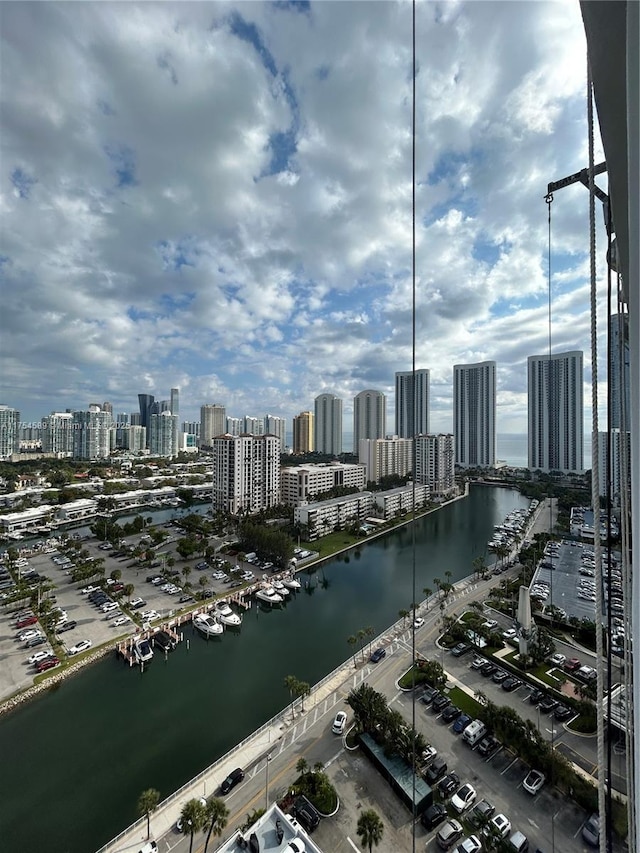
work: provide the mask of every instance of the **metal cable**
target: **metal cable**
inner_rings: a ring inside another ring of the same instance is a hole
[[[597,762],[599,770],[598,783],[598,811],[600,815],[599,846],[601,852],[606,851],[606,834],[604,777],[602,771],[605,765],[604,744],[604,701],[603,643],[602,628],[603,600],[603,583],[600,517],[598,424],[597,335],[596,250],[594,162],[594,123],[592,81],[590,64],[587,58],[587,104],[589,155],[589,224],[590,246],[590,293],[592,384],[592,482],[591,497],[593,512],[594,546],[594,556],[596,568],[596,703],[601,712],[597,714]]]
[[[416,446],[417,420],[416,389],[416,0],[413,0],[412,5],[412,202],[412,360],[413,414],[413,471],[412,478],[413,516],[411,545],[412,549],[412,597],[413,627],[411,636],[413,685],[412,698],[412,807],[412,853],[416,852],[416,824],[417,820],[416,805],[416,697],[415,692],[416,631],[415,624],[416,588]]]

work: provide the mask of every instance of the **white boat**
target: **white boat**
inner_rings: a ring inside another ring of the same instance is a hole
[[[148,639],[141,638],[135,641],[133,649],[136,661],[141,665],[144,665],[149,663],[153,657],[153,650]]]
[[[278,580],[274,580],[272,583],[273,587],[278,594],[285,597],[290,595],[290,590],[286,587],[282,581]]]
[[[283,578],[283,583],[288,589],[293,590],[297,590],[301,589],[301,584],[294,575],[287,577]]]
[[[224,629],[223,625],[209,614],[197,614],[193,619],[194,626],[206,637],[215,636],[220,637],[223,633]]]
[[[215,615],[220,622],[221,623],[230,627],[239,627],[242,623],[242,618],[240,615],[233,611],[228,602],[224,600],[220,600],[215,603]]]
[[[272,606],[277,606],[281,604],[284,597],[277,593],[273,586],[269,585],[264,586],[259,588],[256,593],[256,598]]]

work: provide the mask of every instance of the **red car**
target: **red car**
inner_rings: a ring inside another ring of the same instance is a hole
[[[570,672],[574,672],[582,666],[581,661],[576,658],[571,658],[565,662],[564,667],[565,671]]]
[[[38,621],[36,615],[29,615],[31,616],[26,616],[22,618],[17,621],[16,626],[19,629],[35,624]]]
[[[50,657],[39,662],[36,666],[38,673],[43,672],[58,665],[60,662],[57,657]]]

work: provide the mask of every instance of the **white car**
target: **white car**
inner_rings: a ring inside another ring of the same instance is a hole
[[[550,657],[550,662],[556,666],[563,666],[566,661],[566,656],[557,652]]]
[[[421,617],[416,617],[413,623],[414,630],[415,629],[417,629],[421,627],[425,624],[425,620]]]
[[[536,795],[543,786],[545,782],[545,776],[541,771],[535,770],[531,770],[524,779],[523,784],[523,788],[532,795]]]
[[[136,597],[129,602],[129,606],[133,608],[137,608],[140,604],[144,603],[144,599],[140,597]]]
[[[93,585],[89,585],[85,587],[84,587],[80,590],[81,594],[85,595],[95,591],[99,588]]]
[[[141,613],[141,618],[145,621],[149,621],[154,620],[160,617],[160,615],[157,611],[153,610],[148,610],[150,611],[145,611]]]
[[[341,735],[343,734],[346,725],[347,719],[347,714],[343,711],[339,711],[336,715],[332,727],[332,731],[334,734]]]
[[[462,814],[466,809],[472,806],[475,802],[477,797],[477,793],[474,787],[467,783],[461,787],[451,800],[451,804],[458,814]]]
[[[487,838],[496,835],[500,838],[506,838],[511,830],[511,824],[508,818],[502,812],[492,818],[488,825],[484,828],[483,833]]]
[[[476,835],[471,835],[463,840],[455,849],[454,853],[479,853],[482,849],[482,845],[479,839]]]
[[[68,651],[68,655],[75,655],[84,651],[92,647],[92,643],[90,640],[86,639],[81,641],[75,645],[71,647]]]
[[[52,653],[49,649],[45,651],[41,651],[37,652],[30,656],[28,660],[29,664],[35,665],[40,661],[45,659],[49,657]]]
[[[128,616],[122,615],[114,620],[113,625],[115,627],[119,627],[124,625],[131,621],[131,618]]]
[[[36,637],[42,636],[42,632],[37,629],[29,629],[20,634],[18,638],[20,642],[26,642]]]
[[[516,629],[512,628],[512,629],[505,630],[502,634],[503,639],[508,640],[512,640],[516,638],[517,637],[517,633]]]
[[[101,606],[102,613],[109,613],[114,610],[119,609],[119,605],[115,602],[107,602]]]
[[[298,837],[291,840],[285,849],[283,853],[306,853],[306,847],[302,839]]]

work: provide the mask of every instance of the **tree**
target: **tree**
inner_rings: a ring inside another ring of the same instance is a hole
[[[352,635],[347,638],[348,644],[354,649],[353,654],[354,668],[357,668],[357,663],[355,650],[355,646],[357,642],[357,636]]]
[[[124,594],[128,600],[130,599],[132,594],[133,594],[135,588],[133,584],[129,583],[124,586],[124,591],[123,589]]]
[[[208,797],[205,808],[206,816],[206,820],[209,824],[209,827],[203,853],[207,853],[207,850],[211,835],[220,836],[227,825],[229,811],[223,800],[217,797]]]
[[[426,600],[428,601],[432,593],[432,589],[428,587],[426,587],[422,590]]]
[[[404,608],[398,611],[398,613],[399,617],[403,619],[403,626],[406,626],[406,620],[409,615],[410,611]]]
[[[193,839],[195,832],[203,829],[207,821],[207,814],[206,807],[199,799],[193,798],[186,802],[181,811],[179,824],[181,833],[185,835],[190,834],[190,840],[189,853],[192,853],[193,845]]]
[[[310,687],[309,683],[300,680],[296,680],[296,685],[294,691],[296,698],[301,698],[301,709],[304,713],[304,697],[310,693]]]
[[[147,820],[147,838],[150,838],[150,815],[156,808],[160,800],[160,793],[157,789],[149,788],[142,792],[138,800],[137,807],[137,811],[140,816],[146,816]]]
[[[202,595],[204,599],[204,592],[206,588],[209,584],[209,580],[207,576],[203,573],[200,577],[198,582],[202,589]]]
[[[377,813],[372,809],[367,809],[361,813],[357,825],[357,833],[363,845],[367,846],[370,853],[374,845],[377,847],[381,841],[383,836],[384,828],[382,821]]]
[[[292,675],[287,675],[284,680],[284,684],[289,693],[291,701],[292,719],[294,719],[294,710],[293,706],[299,681],[296,677]]]

